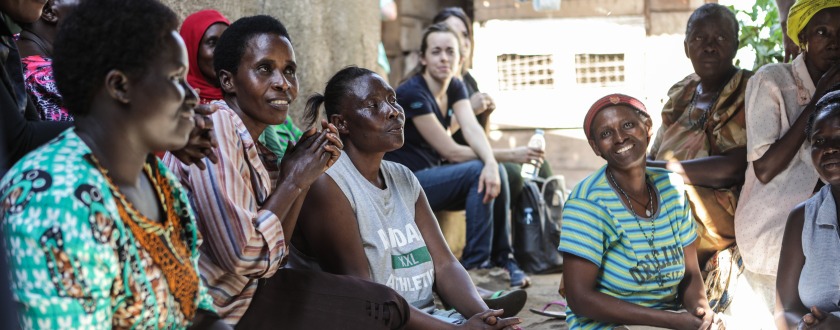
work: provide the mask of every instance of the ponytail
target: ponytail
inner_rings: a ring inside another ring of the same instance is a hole
[[[304,110],[304,121],[307,128],[315,124],[319,116],[319,110],[320,106],[324,103],[325,99],[323,95],[319,93],[314,93],[307,101]]]

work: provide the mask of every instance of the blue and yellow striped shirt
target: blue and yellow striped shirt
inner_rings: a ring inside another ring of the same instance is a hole
[[[638,222],[608,181],[604,166],[581,182],[574,188],[564,209],[559,251],[586,259],[599,267],[596,290],[622,300],[646,307],[667,310],[679,309],[680,303],[677,299],[678,286],[685,274],[684,247],[694,242],[697,236],[693,217],[681,177],[664,169],[647,168],[648,179],[655,185],[660,207],[651,219],[640,218]],[[571,329],[611,329],[618,325],[596,321],[575,315],[571,309],[567,307],[567,321]],[[648,241],[653,236],[653,249]]]

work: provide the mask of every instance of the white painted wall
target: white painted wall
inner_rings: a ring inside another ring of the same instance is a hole
[[[474,28],[475,42],[473,74],[477,79],[481,90],[492,94],[497,104],[497,109],[493,115],[493,124],[500,126],[515,126],[561,128],[579,128],[588,109],[594,100],[609,93],[620,92],[639,98],[645,103],[658,126],[661,107],[665,102],[668,88],[693,71],[690,62],[684,54],[683,45],[684,34],[646,37],[642,16],[632,17],[503,21],[494,19]],[[499,91],[496,59],[498,55],[510,53],[526,55],[553,54],[555,90]],[[605,88],[576,85],[575,58],[576,53],[625,53],[625,83],[621,86]],[[582,136],[579,130],[571,130],[569,134]]]

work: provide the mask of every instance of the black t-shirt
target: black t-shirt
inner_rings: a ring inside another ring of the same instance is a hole
[[[414,172],[436,166],[441,164],[442,158],[422,136],[415,125],[413,118],[420,115],[433,114],[445,129],[449,127],[451,116],[445,114],[439,107],[434,97],[431,93],[421,74],[412,77],[398,87],[396,91],[397,101],[404,110],[406,116],[405,133],[405,143],[401,148],[385,155],[386,160],[397,162],[406,166]],[[453,104],[461,100],[467,99],[467,92],[463,83],[458,79],[453,78],[449,84],[447,91],[448,104],[447,109],[451,109]]]

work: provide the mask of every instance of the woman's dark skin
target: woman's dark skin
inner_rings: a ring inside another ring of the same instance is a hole
[[[48,57],[52,57],[52,46],[58,32],[59,26],[63,19],[72,12],[81,0],[52,0],[47,2],[43,9],[40,17],[25,30],[21,32],[22,38],[16,42],[22,57],[37,55]],[[196,105],[194,117],[195,125],[186,146],[180,147],[171,153],[186,164],[193,164],[204,170],[203,158],[207,158],[216,164],[218,156],[211,150],[218,145],[213,131],[213,125],[208,116],[216,111],[216,107],[208,105]]]
[[[691,60],[695,72],[700,78],[700,87],[703,92],[697,96],[696,105],[699,109],[711,109],[716,98],[716,94],[720,92],[738,70],[732,63],[737,51],[738,42],[737,33],[733,24],[728,18],[719,16],[708,16],[692,23],[684,42],[685,55]],[[721,154],[686,161],[653,161],[654,155],[649,155],[648,166],[654,167],[667,168],[681,175],[687,184],[714,188],[729,187],[743,182],[747,164],[745,147],[738,147]],[[737,115],[743,120],[744,111],[740,111]],[[710,172],[710,168],[716,169]]]
[[[216,23],[208,27],[200,40],[197,58],[198,65],[202,74],[206,80],[215,86],[219,85],[218,79],[213,64],[213,52],[222,33],[227,29],[228,25],[223,23]]]
[[[225,102],[241,119],[254,141],[258,141],[259,137],[269,125],[282,124],[288,112],[288,106],[298,95],[298,86],[295,56],[291,43],[283,36],[272,34],[261,34],[252,37],[247,43],[236,74],[222,69],[218,74]],[[301,205],[313,182],[337,160],[343,145],[334,126],[322,122],[323,131],[317,133],[314,127],[304,133],[297,145],[284,156],[275,189],[260,208],[270,210],[281,220],[284,233],[294,233]]]
[[[679,286],[678,296],[682,298],[682,304],[689,312],[672,312],[649,308],[627,302],[598,291],[597,286],[599,267],[590,261],[568,253],[564,253],[564,272],[565,290],[570,308],[578,315],[598,321],[632,325],[646,325],[676,329],[708,329],[714,320],[714,314],[708,305],[697,259],[696,242],[684,248],[685,268],[685,275]],[[631,196],[629,205],[636,214],[643,214],[647,206],[634,200],[646,202],[650,199],[646,187],[645,170],[646,162],[645,153],[650,139],[651,121],[628,106],[622,105],[611,105],[601,111],[594,117],[589,142],[595,154],[607,160],[607,169],[614,176],[617,183],[627,194]],[[659,208],[658,199],[652,201],[654,210]]]
[[[167,38],[167,45],[157,58],[150,63],[150,68],[144,76],[132,80],[124,71],[112,70],[105,76],[102,88],[96,92],[88,115],[82,117],[75,122],[77,134],[89,147],[101,166],[108,170],[108,175],[137,210],[151,220],[161,222],[164,215],[158,195],[150,181],[143,172],[143,167],[149,154],[156,150],[184,147],[194,126],[193,109],[198,101],[197,95],[185,81],[188,64],[185,45],[175,30]],[[194,328],[230,329],[211,312],[198,310],[194,321]]]
[[[799,36],[803,46],[806,66],[812,81],[817,82],[814,95],[809,103],[791,126],[778,141],[772,144],[761,158],[753,162],[753,165],[757,179],[763,183],[769,182],[785,169],[806,139],[804,132],[807,120],[813,111],[816,103],[825,93],[827,89],[840,82],[840,6],[821,10],[813,16]]]
[[[80,0],[48,0],[43,10],[40,18],[22,31],[20,39],[16,41],[21,57],[37,55],[48,57],[52,57],[52,46],[58,31],[58,25],[63,17],[66,17],[73,8],[78,4]]]
[[[837,329],[840,325],[840,318],[828,313],[821,311],[815,306],[804,306],[800,298],[799,291],[800,276],[805,263],[805,258],[802,247],[802,235],[805,219],[805,201],[796,206],[789,215],[783,238],[779,263],[777,282],[777,290],[778,294],[777,303],[784,310],[784,314],[777,314],[776,318],[778,329],[795,329],[802,323],[808,325],[808,329]],[[835,166],[823,166],[824,163],[833,161],[840,149],[840,117],[836,109],[820,114],[814,123],[813,133],[809,140],[812,141],[811,154],[815,167],[821,178],[831,185],[831,191],[835,201],[840,200],[840,170]]]
[[[403,129],[406,120],[402,108],[397,104],[394,90],[378,75],[369,74],[357,78],[350,84],[353,88],[341,102],[340,114],[330,116],[330,122],[338,128],[345,146],[344,150],[358,171],[370,182],[381,189],[387,188],[380,173],[380,165],[385,153],[400,148],[404,142]],[[327,175],[321,175],[311,188],[301,212],[302,219],[298,238],[307,237],[295,241],[295,245],[318,259],[326,271],[371,279],[369,264],[362,245],[358,224],[350,203],[335,182]],[[518,318],[500,319],[501,310],[489,310],[476,291],[467,273],[449,250],[424,193],[420,193],[415,205],[415,221],[431,255],[435,270],[435,291],[445,300],[449,302],[463,315],[473,315],[465,325],[458,326],[441,321],[412,306],[408,329],[445,329],[449,328],[484,329],[500,329],[512,327],[521,322]],[[305,242],[316,242],[309,245]]]

